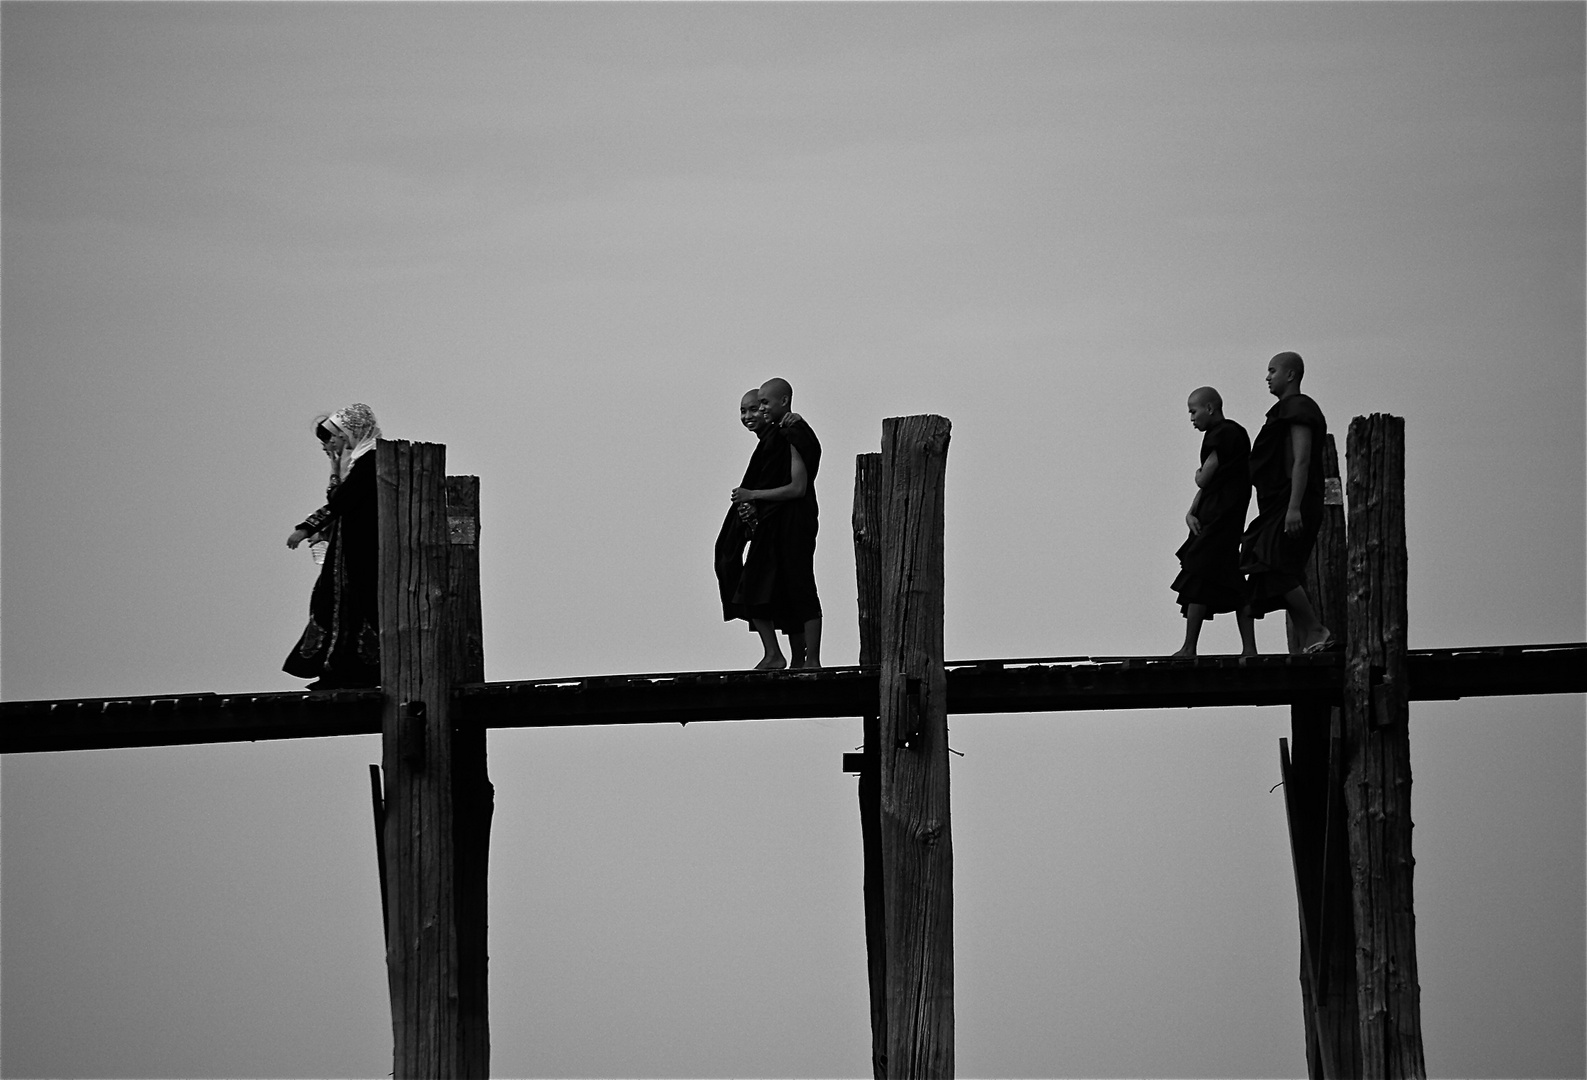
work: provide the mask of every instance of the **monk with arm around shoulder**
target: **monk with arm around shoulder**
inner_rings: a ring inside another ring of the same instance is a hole
[[[809,486],[808,473],[801,455],[791,445],[787,447],[789,481],[776,487],[757,489],[743,486],[735,487],[730,494],[730,499],[738,508],[751,507],[758,503],[785,504],[803,498]],[[765,654],[757,669],[783,668],[786,664],[776,640],[777,619],[769,614],[756,611],[750,618],[751,625],[761,637]],[[787,537],[770,535],[773,529],[782,531],[787,523],[785,516],[767,518],[770,523],[767,536],[751,539],[752,547],[757,541],[769,544],[786,542]],[[794,651],[795,666],[801,666],[799,653],[793,640],[794,632],[790,626],[790,646]]]
[[[783,667],[780,652],[775,652],[775,629],[788,633],[793,668],[820,667],[821,608],[812,565],[819,523],[816,483],[822,446],[806,422],[791,411],[792,387],[783,379],[772,379],[759,387],[758,402],[769,424],[761,445],[767,448],[768,470],[755,474],[765,479],[755,484],[747,481],[731,494],[734,502],[754,502],[761,520],[747,556],[744,593],[761,601],[751,620],[767,644],[767,654],[760,667]]]

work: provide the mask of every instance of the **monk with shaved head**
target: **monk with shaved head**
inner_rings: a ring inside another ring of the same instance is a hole
[[[762,640],[765,653],[757,669],[775,669],[787,666],[775,637],[778,630],[788,635],[793,667],[819,668],[822,614],[812,567],[818,524],[815,484],[822,448],[808,424],[791,410],[793,388],[784,379],[771,379],[760,387],[756,399],[768,425],[761,435],[763,468],[746,473],[746,481],[729,495],[735,505],[750,503],[755,508],[756,524],[732,610],[747,618]]]
[[[1240,570],[1241,538],[1251,492],[1248,470],[1251,443],[1245,428],[1224,416],[1222,398],[1214,388],[1205,386],[1192,391],[1187,402],[1191,425],[1203,434],[1199,467],[1193,477],[1197,490],[1185,519],[1190,534],[1177,553],[1182,570],[1171,586],[1176,591],[1187,626],[1184,644],[1174,657],[1195,657],[1202,623],[1220,613],[1235,612],[1244,655],[1256,654],[1253,620],[1245,605],[1245,580]]]
[[[754,502],[732,503],[721,526],[715,547],[714,563],[725,620],[750,617],[736,598],[743,577],[745,547],[751,540],[758,525]],[[748,391],[742,396],[740,406],[740,421],[759,441],[744,478],[744,484],[748,485],[764,474],[768,467],[761,437],[770,424],[759,404],[759,391],[757,387]]]
[[[1259,510],[1242,537],[1241,569],[1247,576],[1246,600],[1252,615],[1259,619],[1268,611],[1286,609],[1292,621],[1290,652],[1322,651],[1334,645],[1333,635],[1319,620],[1303,588],[1303,575],[1323,517],[1323,451],[1327,423],[1315,401],[1300,391],[1305,368],[1302,358],[1295,352],[1280,352],[1268,362],[1266,379],[1269,392],[1277,399],[1251,449],[1250,474]]]

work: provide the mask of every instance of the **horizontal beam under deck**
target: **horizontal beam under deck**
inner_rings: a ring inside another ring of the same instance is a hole
[[[384,696],[379,689],[314,693],[300,692],[227,695],[211,693],[163,696],[46,701],[0,702],[0,753],[118,748],[223,743],[381,733]]]
[[[1338,653],[1312,656],[1206,657],[1190,660],[1149,657],[1069,657],[948,662],[947,708],[950,715],[1271,705],[1339,701],[1344,665]],[[470,685],[458,690],[458,716],[490,728],[549,727],[859,716],[877,707],[877,670],[843,667],[804,672],[708,672],[626,675]],[[230,742],[380,733],[383,695],[372,690],[244,695],[199,694],[182,696],[0,703],[0,753]],[[1566,644],[1412,651],[1407,662],[1411,700],[1587,692],[1587,644]]]

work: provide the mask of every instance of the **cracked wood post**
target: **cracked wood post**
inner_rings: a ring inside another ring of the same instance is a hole
[[[858,786],[863,856],[863,896],[872,1041],[873,1078],[885,1080],[887,1055],[886,967],[886,932],[880,828],[879,719],[875,707],[862,718],[863,746]],[[863,667],[879,663],[882,598],[881,562],[888,498],[881,453],[857,454],[852,521],[856,568],[859,633],[859,664]]]
[[[487,1062],[478,1055],[480,1026],[465,1022],[463,1002],[472,1000],[458,935],[459,894],[456,870],[451,689],[457,680],[460,636],[449,588],[449,549],[443,445],[381,440],[377,447],[379,578],[382,686],[386,697],[383,721],[383,768],[385,779],[385,853],[390,901],[387,932],[387,964],[393,1027],[393,1074],[395,1078],[484,1076]]]
[[[885,921],[886,1075],[890,1077],[942,1077],[954,1073],[952,869],[943,630],[944,536],[944,474],[951,424],[939,416],[911,416],[884,420],[882,458],[888,501],[881,559],[883,605],[879,643],[879,812]]]
[[[1352,900],[1339,745],[1340,725],[1337,707],[1304,702],[1292,706],[1291,760],[1285,772],[1285,798],[1296,881],[1301,939],[1301,984],[1308,1070],[1311,1080],[1360,1077],[1361,1073],[1357,1011]],[[1342,642],[1347,634],[1345,594],[1346,532],[1339,464],[1334,437],[1328,434],[1322,446],[1326,489],[1323,521],[1306,570],[1304,587],[1320,619]]]
[[[489,1076],[488,949],[488,858],[495,792],[487,774],[486,728],[463,713],[454,717],[453,754],[454,837],[462,1076]],[[457,683],[477,683],[485,680],[479,561],[479,478],[474,476],[447,476],[446,481],[446,510],[449,542],[448,589],[454,644],[454,675]]]
[[[1346,770],[1345,787],[1353,891],[1360,1046],[1364,1076],[1392,1079],[1425,1077],[1414,922],[1411,798],[1406,665],[1407,625],[1407,554],[1404,488],[1404,419],[1380,413],[1352,420],[1347,444],[1349,483],[1347,638],[1343,717]]]

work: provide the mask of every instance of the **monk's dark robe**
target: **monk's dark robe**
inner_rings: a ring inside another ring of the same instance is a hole
[[[1250,452],[1250,476],[1259,511],[1243,534],[1240,567],[1247,576],[1246,597],[1256,618],[1284,606],[1283,596],[1303,583],[1305,568],[1322,521],[1324,491],[1323,466],[1326,420],[1317,404],[1303,393],[1282,399],[1271,408]],[[1285,532],[1285,519],[1290,499],[1294,459],[1291,431],[1297,425],[1311,429],[1311,449],[1306,486],[1300,506],[1303,527],[1294,537]]]
[[[298,525],[299,530],[324,536],[328,542],[323,565],[312,592],[308,625],[282,667],[284,671],[297,677],[322,679],[327,686],[370,687],[380,684],[380,663],[377,597],[378,575],[378,548],[376,454],[368,451],[355,462],[344,480],[333,488],[326,506]]]
[[[821,614],[814,583],[813,555],[817,517],[813,486],[807,482],[806,494],[801,499],[776,501],[754,500],[755,522],[747,553],[739,563],[746,532],[734,508],[730,510],[718,535],[715,564],[725,620],[769,619],[778,631],[802,633],[805,622]],[[741,486],[759,491],[781,487],[791,482],[790,432],[801,445],[801,457],[806,461],[807,481],[812,477],[811,460],[819,467],[820,446],[804,424],[765,431],[747,469]]]
[[[788,592],[801,623],[821,617],[822,612],[815,580],[813,565],[819,522],[819,513],[816,486],[822,451],[819,441],[810,426],[802,419],[780,428],[782,435],[799,454],[806,470],[807,482],[805,495],[789,504],[789,520],[786,526],[789,541],[784,548],[785,560],[783,571],[789,578]]]
[[[1209,620],[1216,613],[1235,611],[1244,601],[1245,580],[1240,570],[1241,539],[1251,492],[1249,469],[1251,443],[1243,426],[1226,419],[1206,429],[1199,457],[1203,465],[1211,454],[1217,453],[1218,465],[1207,485],[1201,489],[1195,512],[1201,532],[1191,534],[1177,552],[1182,569],[1170,587],[1177,592],[1182,612],[1190,604],[1205,604]]]
[[[714,564],[725,621],[752,618],[747,606],[738,600],[745,567],[745,546],[759,530],[762,512],[774,504],[751,502],[751,507],[755,512],[748,523],[740,515],[739,504],[730,504],[715,544]],[[739,487],[755,490],[778,487],[788,482],[790,466],[786,440],[771,438],[772,432],[765,432],[759,438]]]

